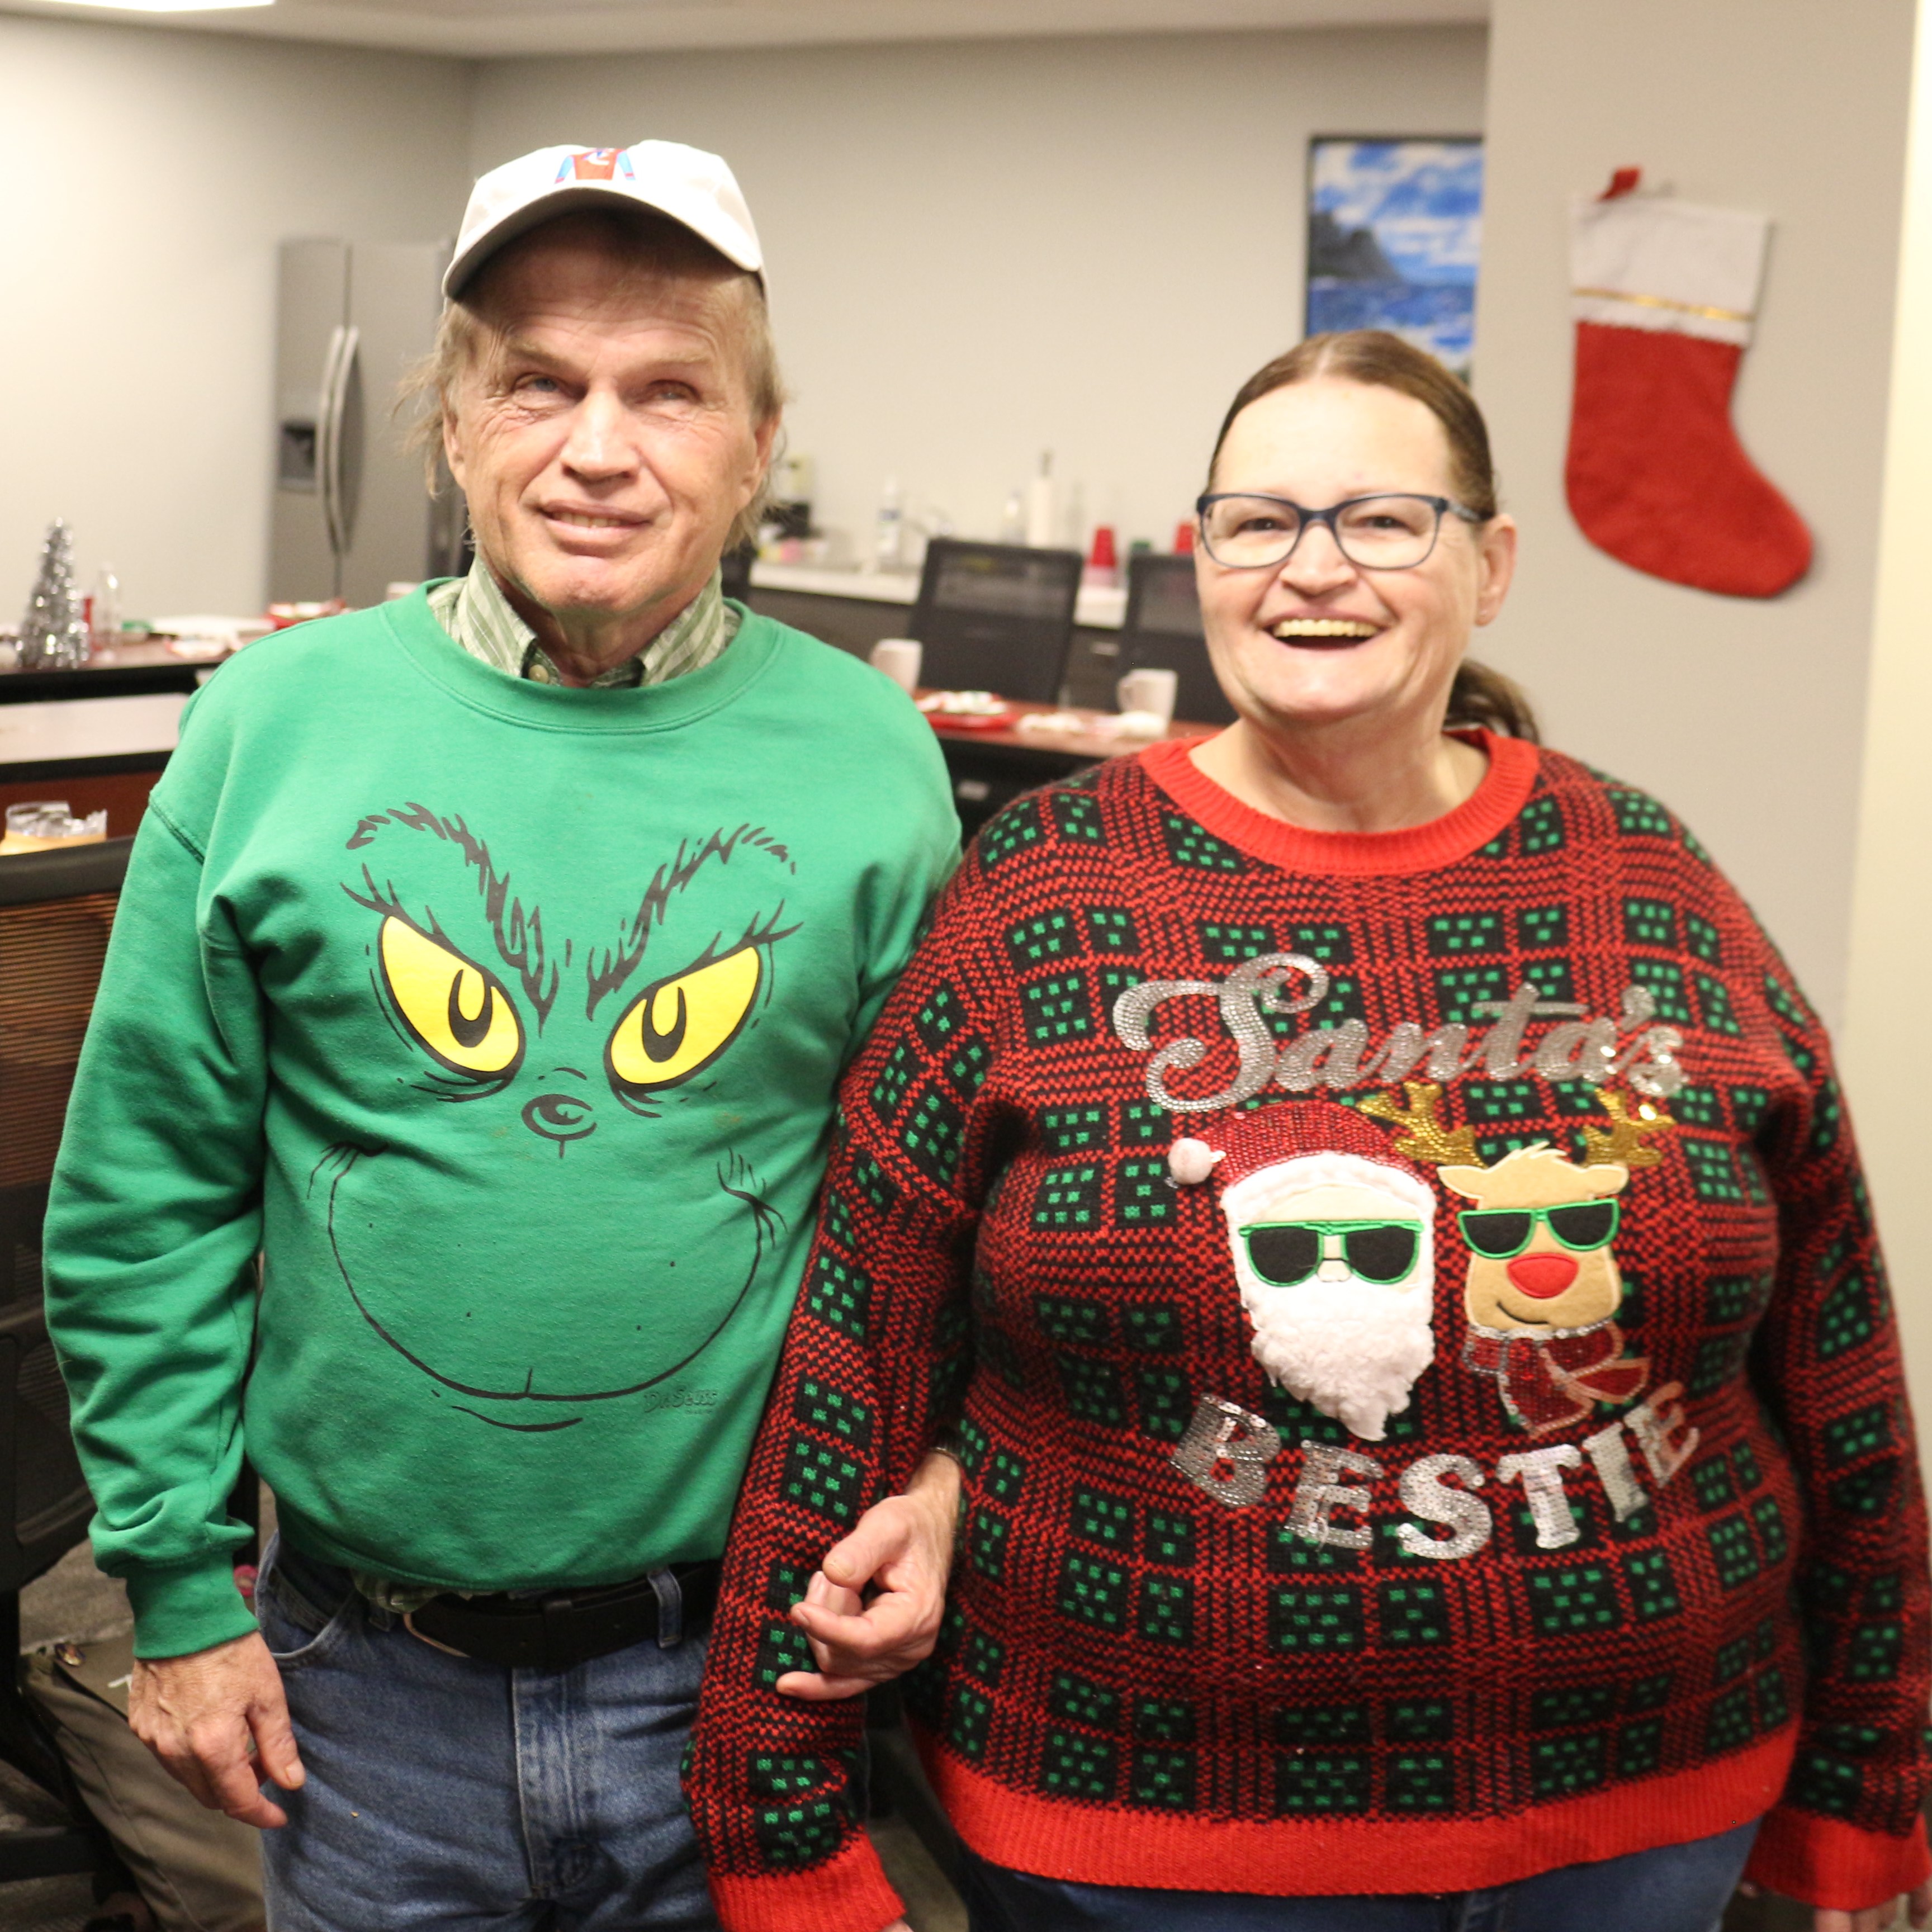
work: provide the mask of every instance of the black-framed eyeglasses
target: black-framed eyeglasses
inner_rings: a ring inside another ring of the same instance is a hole
[[[1433,552],[1445,513],[1477,526],[1487,519],[1453,498],[1400,492],[1361,496],[1317,509],[1269,495],[1215,492],[1200,496],[1196,505],[1204,548],[1214,562],[1231,570],[1276,568],[1287,561],[1310,526],[1326,525],[1344,558],[1360,568],[1387,570],[1414,568]]]

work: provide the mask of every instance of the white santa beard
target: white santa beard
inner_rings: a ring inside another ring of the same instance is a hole
[[[1432,1295],[1424,1286],[1395,1290],[1353,1279],[1340,1282],[1313,1281],[1286,1289],[1244,1280],[1241,1296],[1256,1329],[1252,1352],[1272,1380],[1368,1441],[1382,1440],[1387,1418],[1407,1408],[1412,1382],[1432,1359]]]

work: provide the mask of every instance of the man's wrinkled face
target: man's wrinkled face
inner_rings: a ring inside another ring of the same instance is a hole
[[[748,292],[740,278],[692,270],[652,272],[611,248],[594,224],[567,217],[543,226],[489,265],[472,304],[490,326],[456,393],[443,434],[451,470],[465,494],[480,554],[518,601],[560,617],[622,620],[674,616],[704,586],[724,549],[733,520],[757,491],[778,424],[754,422],[742,338]]]

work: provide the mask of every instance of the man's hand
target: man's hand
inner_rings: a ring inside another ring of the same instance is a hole
[[[1900,1900],[1896,1899],[1882,1905],[1853,1912],[1818,1908],[1814,1912],[1814,1932],[1882,1932],[1896,1924]],[[1932,1922],[1932,1881],[1913,1890],[1904,1900],[1910,1926],[1917,1932]]]
[[[807,1634],[818,1671],[788,1672],[775,1687],[782,1694],[814,1702],[850,1697],[902,1674],[931,1654],[939,1629],[952,1557],[962,1471],[952,1458],[934,1453],[924,1460],[904,1494],[886,1498],[865,1513],[849,1535],[830,1550],[790,1616]],[[878,1591],[868,1605],[861,1594],[869,1585]]]
[[[280,1827],[286,1822],[286,1813],[260,1793],[257,1783],[264,1775],[284,1790],[299,1787],[306,1777],[296,1747],[280,1674],[261,1636],[254,1632],[201,1652],[163,1659],[136,1660],[130,1684],[128,1720],[134,1732],[156,1755],[165,1768],[205,1806],[259,1828]]]

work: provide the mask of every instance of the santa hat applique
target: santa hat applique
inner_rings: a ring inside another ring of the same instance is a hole
[[[1230,1195],[1256,1174],[1286,1162],[1318,1156],[1336,1156],[1336,1180],[1356,1181],[1367,1178],[1360,1169],[1366,1162],[1378,1171],[1370,1184],[1385,1185],[1388,1174],[1398,1177],[1392,1191],[1412,1196],[1425,1216],[1432,1211],[1436,1195],[1424,1170],[1393,1150],[1389,1137],[1354,1109],[1322,1096],[1277,1102],[1236,1115],[1221,1126],[1217,1145],[1186,1136],[1172,1143],[1168,1154],[1169,1174],[1176,1186],[1196,1185],[1212,1178],[1220,1185],[1225,1208]]]

